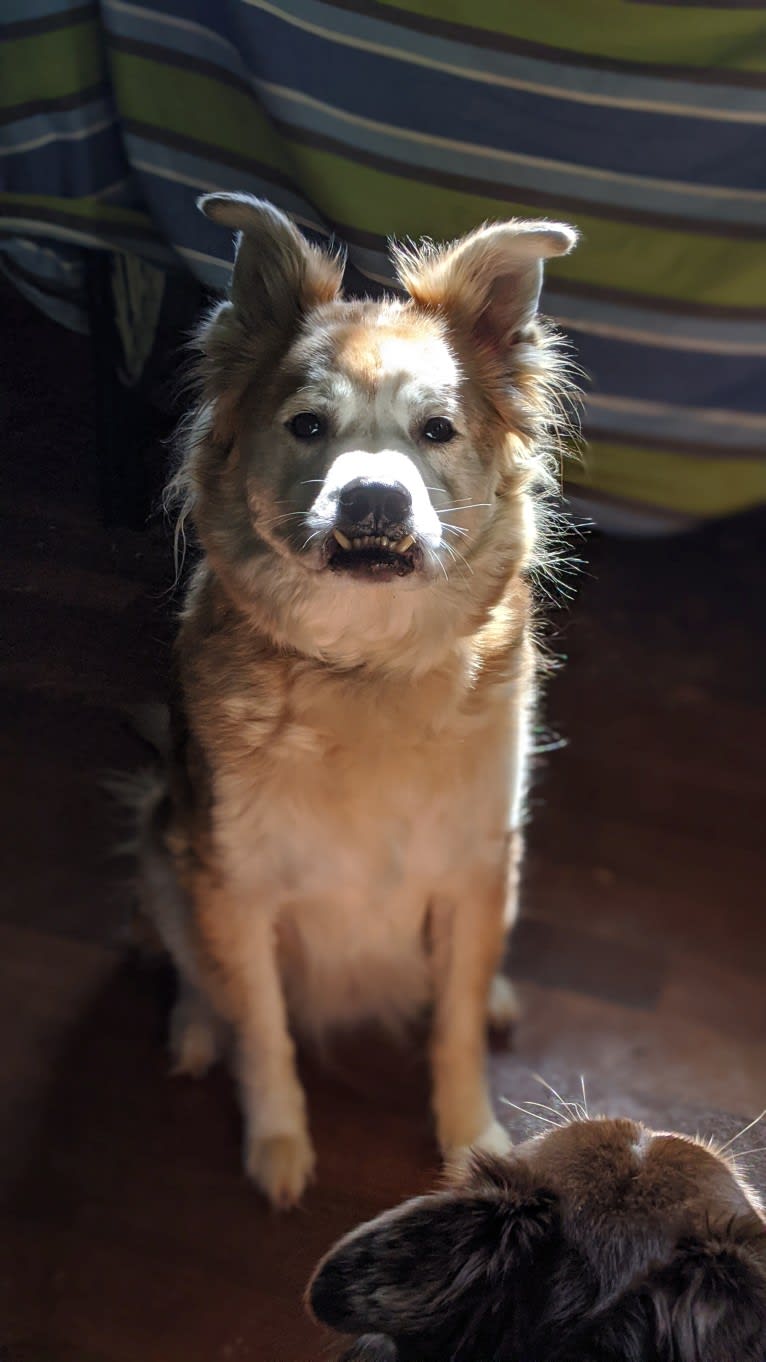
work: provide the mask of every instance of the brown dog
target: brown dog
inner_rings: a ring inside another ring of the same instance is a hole
[[[170,1037],[178,1069],[199,1074],[219,1053],[222,1023],[232,1036],[245,1120],[245,1168],[276,1205],[299,1198],[314,1162],[290,1029],[321,1031],[367,1016],[396,1024],[432,1003],[434,1105],[440,1146],[452,1154],[471,1145],[504,1150],[508,1141],[494,1117],[484,1075],[487,1007],[502,1017],[512,1005],[509,987],[493,982],[514,908],[530,722],[537,672],[528,574],[546,553],[540,525],[556,461],[552,441],[567,383],[553,331],[536,317],[544,259],[572,248],[573,229],[549,222],[511,222],[483,228],[450,248],[396,253],[406,299],[343,301],[339,260],[309,245],[283,214],[247,196],[215,195],[201,201],[210,218],[240,232],[230,300],[217,307],[199,332],[200,401],[185,431],[183,461],[175,486],[204,554],[188,591],[178,642],[179,701],[169,783],[147,801],[144,845],[145,903],[178,967],[181,985]]]
[[[480,1155],[455,1189],[413,1200],[349,1234],[321,1263],[308,1291],[314,1316],[343,1332],[364,1334],[345,1356],[358,1362],[763,1362],[766,1357],[766,1225],[761,1207],[731,1161],[696,1141],[675,1134],[656,1134],[631,1120],[576,1120],[518,1147],[503,1161]]]

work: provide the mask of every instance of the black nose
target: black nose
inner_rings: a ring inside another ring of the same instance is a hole
[[[382,534],[396,528],[403,530],[412,508],[412,501],[409,492],[400,483],[386,484],[357,480],[344,487],[339,498],[339,508],[344,523],[348,528],[371,534]]]

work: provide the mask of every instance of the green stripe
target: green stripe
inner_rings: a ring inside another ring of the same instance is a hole
[[[375,235],[453,237],[488,219],[542,216],[538,207],[422,183],[414,167],[412,179],[362,165],[351,152],[343,156],[301,144],[299,138],[278,133],[255,99],[210,77],[130,54],[114,52],[113,75],[122,115],[204,142],[213,161],[218,147],[249,157],[290,176],[326,219]],[[551,277],[671,299],[753,309],[766,305],[766,248],[761,241],[731,241],[710,235],[612,221],[593,215],[569,214],[563,201],[558,215],[574,218],[584,238],[574,255],[553,263]]]
[[[614,445],[591,440],[583,464],[569,466],[566,470],[566,482],[584,489],[593,488],[604,494],[691,515],[714,516],[735,512],[766,502],[766,463],[726,456],[725,460],[701,459],[696,456],[623,445]]]
[[[4,216],[15,217],[19,216],[34,217],[36,211],[50,211],[81,219],[83,227],[96,223],[113,224],[118,227],[122,226],[129,231],[137,230],[149,231],[156,236],[156,227],[147,213],[119,206],[107,204],[97,198],[71,198],[37,195],[26,195],[3,192],[0,196],[0,211]]]
[[[547,0],[543,3],[501,0],[457,0],[449,6],[450,21],[582,54],[593,54],[627,61],[740,70],[761,70],[766,68],[766,20],[763,11],[735,11],[731,9],[668,10],[656,7],[633,6],[623,0]],[[394,23],[398,7],[437,20],[445,18],[444,0],[408,0],[402,7],[391,0],[381,0],[381,8],[389,10]]]
[[[43,99],[55,99],[94,85],[105,79],[106,72],[104,55],[97,22],[87,21],[68,28],[0,44],[0,108]]]
[[[283,172],[289,169],[283,140],[273,127],[255,99],[214,78],[142,57],[114,50],[112,57],[112,75],[119,109],[123,118],[153,124],[157,127],[204,142],[210,149],[210,156],[213,161],[219,147],[257,160]]]
[[[551,278],[594,282],[601,286],[725,306],[757,307],[766,304],[766,248],[762,242],[738,241],[735,248],[725,239],[629,224],[616,223],[580,213],[574,218],[584,237],[575,253],[551,264]],[[446,189],[367,168],[348,158],[293,143],[292,159],[301,188],[328,218],[384,235],[450,237],[459,235],[487,219],[502,219],[511,216],[540,217],[539,210],[522,202],[512,203]],[[566,204],[562,202],[560,216],[567,219]]]

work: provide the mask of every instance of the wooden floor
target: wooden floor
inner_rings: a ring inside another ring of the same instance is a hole
[[[99,783],[105,772],[134,768],[143,753],[123,720],[132,704],[163,696],[173,602],[167,549],[159,536],[106,532],[98,522],[87,346],[13,302],[5,311],[0,408],[9,435],[0,501],[2,544],[1,814],[4,847],[0,910],[0,1356],[4,1362],[301,1362],[333,1356],[329,1341],[303,1315],[300,1296],[313,1263],[340,1232],[385,1206],[432,1185],[437,1170],[420,1052],[390,1053],[377,1044],[338,1058],[330,1071],[307,1070],[320,1179],[300,1211],[281,1218],[268,1212],[240,1175],[238,1122],[230,1084],[220,1072],[200,1083],[168,1077],[163,1034],[171,984],[164,970],[143,968],[124,947],[130,892],[125,863],[112,854],[121,822]],[[547,1100],[532,1076],[539,1072],[567,1097],[577,1092],[584,1073],[590,1108],[640,1116],[661,1127],[729,1136],[766,1105],[766,973],[764,780],[764,518],[757,514],[684,538],[635,543],[592,538],[576,604],[555,616],[556,649],[567,661],[549,688],[547,717],[568,745],[539,758],[521,924],[511,960],[526,1008],[511,1051],[492,1056],[493,1081],[498,1097]],[[755,1181],[766,1186],[766,1155],[746,1159]],[[500,1109],[514,1135],[530,1125],[510,1107]],[[766,1145],[766,1133],[754,1130],[743,1145]]]

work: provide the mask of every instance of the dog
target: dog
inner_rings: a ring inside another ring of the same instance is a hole
[[[176,1070],[200,1075],[231,1040],[244,1117],[244,1166],[277,1207],[295,1204],[313,1173],[314,1160],[292,1037],[322,1034],[369,1017],[394,1028],[431,1006],[433,1101],[438,1142],[450,1157],[472,1145],[501,1152],[509,1142],[493,1114],[485,1071],[486,1021],[510,1019],[511,988],[496,974],[514,916],[532,716],[540,670],[531,579],[546,557],[546,508],[557,473],[556,431],[569,378],[559,338],[537,314],[544,260],[572,249],[575,229],[547,221],[513,221],[483,227],[451,246],[398,249],[394,257],[404,295],[373,301],[342,298],[342,259],[309,243],[278,209],[244,194],[213,194],[199,201],[205,215],[238,233],[230,296],[208,315],[197,336],[199,398],[182,436],[182,460],[172,488],[180,503],[179,534],[192,522],[202,551],[186,594],[175,653],[176,697],[168,772],[145,801],[142,820],[143,904],[176,964],[180,990],[169,1028]]]
[[[762,1207],[731,1161],[698,1141],[676,1134],[658,1134],[629,1119],[575,1119],[519,1146],[505,1159],[479,1155],[454,1188],[413,1200],[350,1233],[323,1259],[310,1285],[307,1304],[317,1319],[344,1333],[362,1334],[343,1360],[359,1362],[763,1362],[766,1357],[766,1223]]]

